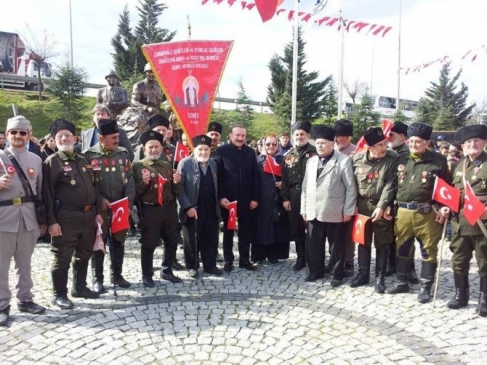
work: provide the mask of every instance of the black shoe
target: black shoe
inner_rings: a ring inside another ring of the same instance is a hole
[[[54,297],[52,300],[52,304],[57,306],[61,309],[70,309],[74,308],[74,306],[72,302],[66,297],[68,296],[62,296],[58,297]]]
[[[367,285],[369,284],[370,278],[364,275],[359,273],[351,282],[349,286],[353,288],[362,286]]]
[[[336,287],[340,286],[343,282],[343,279],[333,278],[330,283],[331,287]]]
[[[270,258],[269,261],[270,263],[274,265],[279,263],[279,260],[274,258]]]
[[[167,273],[161,272],[160,277],[161,279],[169,281],[172,283],[181,283],[182,281],[179,277],[175,276],[172,272]]]
[[[143,276],[142,281],[142,282],[145,288],[146,287],[151,288],[155,286],[154,282],[152,278],[153,277],[147,276]]]
[[[124,288],[130,288],[131,284],[131,283],[124,279],[122,275],[120,275],[120,276],[114,279],[114,281],[112,281],[112,284],[114,284],[119,287]]]
[[[0,311],[0,326],[5,326],[8,324],[9,318],[9,314],[10,306],[7,306],[7,307],[1,310]]]
[[[102,294],[107,293],[107,292],[104,286],[102,281],[98,280],[95,280],[93,283],[93,290],[95,293]]]
[[[233,271],[233,263],[229,262],[226,262],[223,269],[225,272],[229,272]]]
[[[99,298],[100,294],[93,291],[86,287],[85,287],[78,290],[73,290],[71,291],[71,295],[76,298],[95,299]]]
[[[294,266],[293,267],[293,271],[299,271],[306,267],[306,263],[304,259],[298,258]]]
[[[185,270],[185,267],[176,260],[175,260],[172,266],[173,269],[177,271],[180,271]]]
[[[354,273],[354,263],[349,261],[347,261],[346,263],[345,261],[343,272],[344,277],[352,277]]]
[[[217,252],[216,258],[216,262],[217,262],[221,263],[225,261],[224,260],[222,256],[218,253]]]
[[[29,313],[34,314],[40,314],[44,313],[46,308],[37,304],[32,301],[30,301],[26,302],[18,303],[18,310],[21,312]]]
[[[377,276],[375,283],[375,292],[381,294],[385,293],[385,285],[384,278],[378,277]]]
[[[323,277],[323,275],[319,275],[312,273],[310,273],[305,279],[306,282],[313,282],[319,279],[322,279]]]
[[[404,283],[398,282],[400,283],[396,283],[393,287],[386,290],[387,295],[388,294],[392,294],[409,293],[409,287],[408,283]]]
[[[215,266],[216,267],[214,267],[203,271],[206,273],[219,276],[223,273],[223,270],[222,270]]]
[[[239,268],[241,268],[251,271],[256,271],[258,269],[257,266],[256,266],[249,262],[243,264],[239,264]]]

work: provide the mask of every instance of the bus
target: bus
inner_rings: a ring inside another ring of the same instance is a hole
[[[382,116],[387,117],[391,117],[396,114],[396,98],[380,95],[372,95],[370,97],[373,103],[373,110],[378,113]],[[405,99],[400,99],[400,109],[407,118],[414,120],[417,116],[417,112],[416,112],[419,102]]]

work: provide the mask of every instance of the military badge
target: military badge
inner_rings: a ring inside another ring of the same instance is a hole
[[[30,167],[32,168],[28,168],[27,170],[30,177],[33,178],[35,175],[34,168]]]
[[[405,165],[404,164],[400,164],[398,167],[398,171],[404,171],[405,167]]]

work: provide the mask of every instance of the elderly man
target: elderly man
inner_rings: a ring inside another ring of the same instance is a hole
[[[128,96],[127,91],[123,88],[117,86],[117,83],[120,81],[115,71],[111,70],[105,77],[106,81],[107,79],[108,86],[105,87],[98,90],[97,97],[97,104],[104,104],[110,111],[110,118],[115,121],[119,115],[123,114],[123,112],[128,106]]]
[[[171,164],[173,163],[173,158],[175,151],[175,146],[169,145],[165,142],[166,136],[170,126],[170,122],[167,118],[163,116],[158,114],[150,118],[148,122],[149,129],[156,132],[160,133],[164,139],[163,146],[163,150],[160,157],[162,160]],[[141,143],[135,150],[135,155],[134,162],[142,160],[144,157],[144,147]]]
[[[201,135],[192,139],[194,149],[193,156],[184,158],[178,165],[178,171],[181,175],[180,193],[178,197],[180,208],[179,219],[183,226],[184,250],[185,263],[190,277],[198,277],[198,253],[200,251],[204,272],[215,275],[222,275],[222,270],[216,267],[216,258],[218,245],[219,225],[221,214],[218,198],[217,169],[216,162],[210,158],[211,139],[207,136]]]
[[[94,127],[83,131],[82,134],[82,142],[80,150],[76,150],[76,152],[84,151],[98,143],[98,126],[99,120],[104,119],[109,119],[110,111],[106,105],[100,104],[96,104],[92,110],[93,120],[92,118]],[[119,128],[119,134],[120,146],[126,148],[129,153],[131,161],[134,159],[134,153],[130,142],[124,130]]]
[[[116,121],[101,119],[99,125],[98,143],[84,152],[93,169],[102,200],[102,216],[104,223],[102,229],[104,242],[107,242],[108,220],[108,211],[110,204],[126,197],[129,199],[129,208],[133,204],[135,197],[135,186],[130,158],[127,150],[119,145],[119,129]],[[112,252],[110,256],[111,262],[111,283],[123,288],[130,288],[130,283],[122,277],[122,268],[124,260],[124,246],[127,230],[113,233],[111,242],[112,246],[109,248]],[[93,252],[91,260],[93,291],[101,294],[105,292],[104,285],[103,265],[105,254],[101,249]]]
[[[155,286],[153,279],[153,258],[159,239],[163,238],[165,249],[165,255],[160,274],[161,279],[167,280],[173,283],[180,283],[181,279],[174,275],[172,270],[176,254],[179,232],[179,227],[176,198],[179,193],[179,183],[182,176],[178,173],[173,173],[172,165],[160,159],[163,148],[164,138],[162,134],[151,130],[141,135],[141,143],[143,144],[145,157],[141,161],[135,162],[133,166],[137,197],[141,203],[141,261],[143,286],[151,288]]]
[[[377,293],[385,293],[385,275],[389,249],[393,239],[393,223],[391,217],[391,209],[393,205],[395,195],[394,176],[394,164],[397,157],[396,153],[387,149],[386,139],[381,128],[377,127],[369,129],[363,136],[368,146],[366,151],[356,153],[353,157],[353,165],[358,191],[357,207],[359,214],[372,218],[367,222],[365,229],[365,244],[358,245],[358,273],[351,283],[351,287],[357,287],[369,284],[372,243],[372,235],[374,239],[374,243],[376,250],[375,289]]]
[[[86,283],[88,264],[92,254],[97,224],[104,224],[101,216],[102,206],[102,200],[94,176],[92,167],[86,158],[74,151],[75,138],[75,126],[66,120],[58,119],[51,125],[51,134],[55,139],[58,151],[47,158],[43,165],[43,191],[47,214],[47,221],[52,239],[51,244],[51,251],[54,256],[51,273],[52,277],[54,294],[53,303],[62,309],[73,309],[73,303],[67,298],[67,287],[69,264],[73,259],[73,284],[71,292],[72,297],[82,297],[88,299],[98,298],[99,294],[92,291],[88,288]]]
[[[164,99],[163,94],[157,82],[154,74],[149,63],[147,63],[144,68],[145,79],[133,85],[133,91],[131,101],[132,106],[140,108],[150,117],[160,113],[160,105]]]
[[[431,137],[432,127],[422,123],[413,123],[408,128],[409,154],[401,154],[396,161],[396,173],[395,180],[397,187],[396,199],[398,207],[394,229],[397,247],[397,270],[395,286],[386,291],[390,294],[405,293],[409,291],[408,274],[411,258],[411,253],[415,238],[421,242],[423,247],[422,254],[422,264],[420,282],[420,291],[417,298],[420,303],[427,303],[431,298],[430,291],[435,278],[437,262],[438,243],[441,237],[442,225],[448,213],[446,207],[440,207],[431,201],[437,176],[450,183],[450,175],[445,158],[428,150],[429,141]]]
[[[293,270],[298,271],[306,267],[306,254],[305,250],[306,232],[305,222],[301,218],[300,212],[302,184],[305,174],[307,160],[316,154],[316,148],[309,143],[309,135],[311,127],[311,123],[307,122],[297,122],[292,125],[293,148],[286,155],[282,169],[282,181],[281,194],[284,209],[288,211],[288,215],[292,238],[294,240],[297,257]]]
[[[210,122],[208,126],[207,133],[206,135],[211,138],[211,149],[210,153],[211,157],[213,157],[217,147],[218,147],[221,142],[221,134],[223,130],[223,126],[220,123],[216,122]]]
[[[224,225],[223,234],[223,247],[225,263],[224,268],[226,272],[232,271],[234,258],[233,249],[233,242],[234,230],[229,230],[226,223],[229,217],[228,206],[230,202],[237,201],[239,267],[252,271],[258,269],[250,261],[250,245],[254,227],[251,222],[255,217],[255,210],[258,206],[260,190],[260,176],[254,151],[249,147],[245,145],[246,139],[246,129],[241,125],[236,125],[232,127],[230,135],[231,143],[220,147],[216,150],[214,158],[218,166],[218,193],[220,204],[224,209],[222,212]]]
[[[476,312],[483,317],[487,317],[487,238],[478,225],[487,223],[487,207],[478,222],[472,226],[466,219],[464,213],[469,201],[465,198],[465,184],[468,182],[477,198],[484,203],[487,201],[487,153],[483,151],[487,144],[487,127],[483,125],[471,125],[461,128],[456,135],[462,144],[465,156],[457,165],[453,173],[453,185],[462,191],[462,202],[459,213],[454,215],[451,220],[452,232],[452,240],[450,248],[453,253],[451,261],[454,274],[456,292],[454,298],[448,302],[447,306],[452,309],[457,309],[468,306],[469,296],[469,276],[470,261],[474,251],[476,257],[480,279],[480,294]]]
[[[334,263],[333,276],[330,285],[335,287],[341,284],[343,280],[344,250],[343,241],[346,230],[344,224],[349,221],[354,214],[357,200],[357,191],[352,166],[352,162],[349,157],[334,151],[334,145],[335,131],[327,126],[321,125],[315,127],[314,131],[317,155],[308,160],[302,187],[301,202],[301,213],[303,221],[307,222],[306,249],[309,273],[305,280],[311,282],[323,278],[325,271],[325,244],[327,237],[334,237],[330,261]]]
[[[35,200],[41,200],[42,176],[42,162],[40,158],[25,149],[32,123],[22,116],[18,116],[7,120],[7,135],[10,146],[0,152],[1,163],[0,168],[0,240],[1,244],[0,255],[0,325],[7,325],[9,318],[11,292],[9,288],[9,270],[12,257],[15,262],[16,272],[17,304],[19,311],[35,314],[40,314],[44,312],[45,308],[33,302],[31,268],[31,259],[38,237],[44,233],[46,227],[38,222],[35,209]]]

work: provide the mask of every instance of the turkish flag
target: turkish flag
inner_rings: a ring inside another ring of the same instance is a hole
[[[352,233],[352,241],[361,244],[365,244],[365,226],[370,217],[358,214],[357,214],[354,221]]]
[[[160,86],[168,100],[175,115],[188,139],[188,144],[192,147],[192,139],[197,136],[206,134],[214,99],[229,55],[233,45],[233,41],[178,41],[144,45],[142,50],[151,67]]]
[[[158,201],[159,205],[163,206],[163,201],[164,187],[168,180],[165,178],[160,174],[158,174]]]
[[[480,218],[484,212],[486,207],[476,196],[469,182],[466,182],[465,189],[465,197],[463,213],[468,222],[473,226]]]
[[[436,177],[435,183],[432,200],[436,201],[447,206],[455,212],[458,213],[459,209],[460,197],[461,193],[460,190],[453,187],[447,184],[442,178]]]
[[[392,121],[388,119],[382,119],[382,129],[385,137],[388,138],[394,124],[393,121]]]
[[[273,18],[276,12],[278,7],[282,4],[284,0],[255,0],[255,4],[263,22],[265,22]]]
[[[128,198],[126,197],[122,199],[114,202],[110,204],[110,205],[112,211],[112,215],[111,228],[112,234],[129,228],[129,207]]]
[[[361,152],[363,150],[367,147],[367,144],[364,137],[362,136],[357,143],[357,147],[356,148],[355,153]]]
[[[263,171],[270,174],[278,176],[282,176],[282,169],[280,165],[276,162],[272,156],[267,156],[266,160],[263,166]]]
[[[235,230],[237,227],[237,200],[233,202],[229,203],[227,208],[229,213],[229,216],[227,224],[227,229],[230,230]]]
[[[179,142],[178,141],[176,145],[175,156],[175,162],[179,162],[180,161],[184,158],[189,156],[190,155],[190,151],[189,147],[186,146]]]

